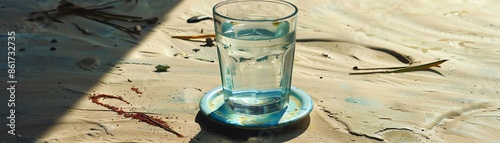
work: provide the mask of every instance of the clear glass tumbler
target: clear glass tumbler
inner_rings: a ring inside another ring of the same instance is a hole
[[[287,108],[289,97],[295,48],[295,30],[298,10],[296,6],[288,2],[280,0],[231,0],[219,3],[213,7],[213,11],[217,45],[222,85],[224,93],[225,105],[231,109],[239,113],[257,115],[271,113],[278,111],[282,111]]]

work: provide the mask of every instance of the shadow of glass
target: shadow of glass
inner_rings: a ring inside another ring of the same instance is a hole
[[[300,135],[308,129],[310,123],[310,119],[309,115],[300,121],[291,125],[279,128],[269,129],[254,130],[244,129],[240,129],[227,126],[215,122],[208,118],[199,111],[194,121],[200,125],[201,130],[196,136],[192,138],[191,143],[200,142],[226,142],[224,141],[235,142],[251,141],[260,142],[283,142],[288,141]]]

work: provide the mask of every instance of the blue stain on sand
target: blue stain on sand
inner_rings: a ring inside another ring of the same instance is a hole
[[[363,98],[355,97],[348,97],[350,98],[346,98],[345,101],[351,103],[362,105],[368,105],[366,106],[373,105],[374,105],[378,104],[373,101],[370,101]]]

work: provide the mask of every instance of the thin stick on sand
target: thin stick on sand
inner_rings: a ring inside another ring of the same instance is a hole
[[[195,39],[210,38],[214,38],[216,37],[215,34],[205,34],[207,35],[202,35],[186,36],[173,36],[170,38],[175,38],[187,40],[191,39]]]
[[[415,66],[399,67],[395,67],[377,68],[368,68],[362,69],[355,67],[352,69],[357,70],[369,70],[388,69],[395,69],[397,70],[381,71],[365,72],[349,73],[349,75],[358,75],[367,74],[386,73],[398,73],[414,71],[429,69],[431,67],[439,67],[439,65],[447,61],[447,59],[443,60],[441,60],[425,64]]]
[[[90,15],[85,13],[81,13],[80,16],[81,16],[88,19],[108,25],[113,27],[119,30],[126,32],[130,34],[141,35],[140,33],[127,28],[119,25],[115,24],[102,20],[99,19]]]

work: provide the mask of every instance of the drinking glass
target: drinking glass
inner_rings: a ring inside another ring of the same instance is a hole
[[[295,48],[295,30],[298,10],[296,6],[291,3],[280,0],[232,0],[220,2],[213,7],[214,23],[216,34],[217,50],[225,104],[229,108],[238,113],[244,114],[259,115],[277,112],[286,110],[288,103],[290,91]]]

